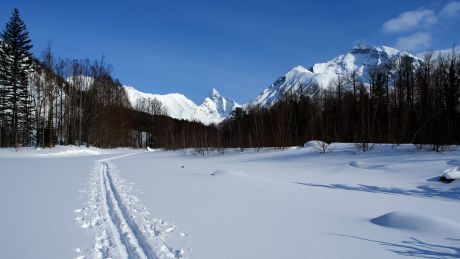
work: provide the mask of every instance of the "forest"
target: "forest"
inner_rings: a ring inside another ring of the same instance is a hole
[[[158,100],[150,100],[131,105],[121,82],[113,78],[111,66],[105,62],[104,57],[94,61],[56,58],[50,46],[37,58],[31,53],[32,42],[19,12],[16,8],[1,35],[0,50],[0,147],[52,147],[56,145],[82,145],[106,148],[125,147],[143,148],[148,147],[178,149],[193,147],[201,150],[209,148],[254,148],[298,146],[310,140],[320,140],[326,142],[354,142],[363,151],[370,149],[373,143],[389,143],[393,144],[410,143],[438,152],[460,143],[460,56],[454,50],[447,54],[427,53],[419,63],[407,55],[391,63],[373,67],[366,76],[369,83],[362,83],[356,73],[339,77],[325,89],[312,85],[301,86],[294,92],[285,93],[282,99],[271,107],[256,107],[236,108],[230,117],[220,124],[207,126],[200,123],[174,119],[168,116],[163,105]]]
[[[328,89],[320,89],[316,86],[301,86],[296,92],[286,93],[282,99],[269,109],[258,107],[250,107],[245,111],[241,109],[235,111],[232,118],[219,126],[225,141],[225,146],[257,147],[269,146],[280,147],[301,145],[309,140],[320,140],[327,143],[336,142],[356,143],[359,148],[365,151],[372,147],[372,143],[388,143],[397,145],[403,143],[413,143],[422,148],[440,152],[450,145],[458,145],[460,141],[460,56],[454,50],[452,53],[435,55],[431,53],[426,54],[421,62],[415,62],[411,56],[405,56],[388,64],[370,68],[367,76],[369,84],[361,83],[356,73],[340,77],[329,85]]]

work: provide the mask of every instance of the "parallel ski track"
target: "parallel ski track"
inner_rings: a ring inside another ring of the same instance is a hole
[[[110,175],[110,170],[109,166],[106,162],[101,161],[102,166],[101,169],[101,186],[105,200],[105,205],[108,215],[107,219],[111,221],[112,229],[117,233],[113,233],[119,240],[126,250],[121,253],[126,253],[129,258],[140,258],[157,259],[159,258],[138,226],[131,216],[115,186],[112,178]]]

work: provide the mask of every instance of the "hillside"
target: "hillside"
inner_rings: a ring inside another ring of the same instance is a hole
[[[363,44],[359,44],[348,52],[337,57],[327,62],[314,64],[311,68],[308,69],[301,66],[296,66],[283,75],[276,79],[272,85],[262,91],[250,104],[250,106],[258,105],[268,107],[273,105],[280,99],[283,94],[291,92],[297,93],[302,86],[305,91],[312,93],[316,90],[316,86],[323,90],[328,87],[339,77],[345,77],[349,76],[354,72],[359,80],[364,83],[368,83],[369,79],[368,75],[370,70],[375,67],[382,67],[391,63],[404,56],[412,58],[414,63],[422,62],[421,59],[407,52],[384,46],[372,46]]]
[[[135,107],[137,102],[143,100],[151,100],[155,99],[161,102],[166,109],[168,116],[178,119],[182,119],[192,121],[199,121],[206,125],[219,123],[229,116],[236,107],[241,107],[238,103],[221,95],[216,89],[212,89],[208,96],[203,101],[199,106],[182,94],[178,93],[164,94],[166,95],[144,93],[130,86],[125,86],[124,88],[133,107]]]

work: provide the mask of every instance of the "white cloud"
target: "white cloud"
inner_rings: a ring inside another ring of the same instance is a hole
[[[401,37],[397,39],[396,48],[399,49],[407,51],[411,51],[413,52],[428,48],[430,46],[431,38],[431,34],[427,32],[417,32],[407,36]]]
[[[419,9],[421,10],[408,11],[401,13],[398,17],[391,19],[387,21],[383,24],[383,28],[384,32],[393,33],[398,32],[402,32],[422,27],[426,27],[436,23],[438,19],[436,15],[432,10],[424,9]]]
[[[382,26],[383,32],[388,33],[399,33],[396,43],[394,47],[398,49],[415,52],[428,49],[431,46],[432,36],[431,32],[435,32],[436,24],[440,21],[444,23],[448,23],[452,19],[456,17],[460,17],[460,0],[450,1],[443,6],[440,10],[420,9],[403,12],[396,17],[385,22]]]
[[[458,16],[460,13],[460,2],[451,2],[446,5],[440,10],[439,15],[441,17],[446,17],[448,18]]]

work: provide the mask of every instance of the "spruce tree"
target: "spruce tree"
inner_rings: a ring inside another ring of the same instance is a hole
[[[10,130],[7,129],[8,120],[6,116],[6,101],[7,89],[3,82],[4,80],[4,73],[2,69],[1,68],[3,65],[6,57],[3,53],[3,46],[4,42],[0,38],[0,147],[3,147],[7,145],[6,141],[7,137],[6,133]]]
[[[26,144],[30,132],[31,119],[30,112],[30,97],[28,87],[28,75],[32,62],[32,56],[30,52],[32,45],[25,24],[20,17],[18,9],[14,9],[13,13],[2,34],[2,43],[0,47],[0,85],[2,85],[2,102],[3,110],[2,114],[5,119],[4,123],[8,131],[9,141],[8,145],[18,146],[19,143]]]

